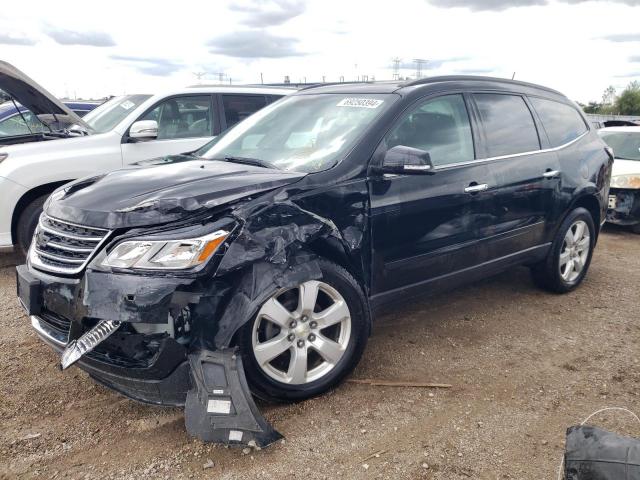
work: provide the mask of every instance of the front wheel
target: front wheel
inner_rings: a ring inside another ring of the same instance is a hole
[[[569,213],[558,230],[552,244],[550,252],[545,260],[532,267],[532,272],[534,280],[540,287],[556,293],[566,293],[576,288],[583,280],[589,268],[595,243],[595,229],[593,220],[589,211],[583,208],[577,208]]]
[[[19,216],[16,231],[16,241],[18,249],[18,253],[26,257],[35,231],[38,224],[39,218],[43,210],[43,205],[50,194],[46,194],[35,199],[26,206]]]
[[[247,379],[252,391],[257,397],[270,401],[298,401],[318,395],[337,385],[358,363],[367,342],[369,317],[363,293],[356,281],[345,269],[328,261],[319,260],[323,279],[306,281],[294,287],[274,292],[246,324],[240,333],[239,346],[242,354]]]

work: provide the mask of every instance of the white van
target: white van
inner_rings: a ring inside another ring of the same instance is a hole
[[[98,107],[81,119],[35,82],[14,67],[4,62],[0,62],[0,90],[33,112],[47,127],[48,132],[6,139],[0,141],[0,250],[12,250],[15,244],[19,251],[26,252],[29,245],[45,200],[54,189],[72,180],[113,170],[138,161],[196,150],[220,133],[249,115],[294,90],[268,87],[239,87],[231,86],[191,87],[154,94],[138,94],[115,97]]]

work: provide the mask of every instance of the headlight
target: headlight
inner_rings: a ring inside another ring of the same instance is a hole
[[[616,188],[636,189],[640,189],[640,174],[631,174],[629,175],[623,175],[613,176],[611,179],[610,186]]]
[[[142,269],[164,269],[168,270],[185,269],[200,265],[206,262],[228,236],[230,232],[223,230],[218,231],[201,237],[181,240],[137,240],[125,241],[117,245],[107,256],[103,261],[102,265],[112,267]]]

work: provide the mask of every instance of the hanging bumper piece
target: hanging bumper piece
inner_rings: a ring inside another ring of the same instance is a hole
[[[66,369],[80,359],[82,356],[91,351],[99,344],[107,338],[119,328],[121,322],[110,320],[105,320],[99,322],[96,326],[84,334],[78,339],[70,342],[65,349],[61,357],[61,361],[60,365],[62,370]]]
[[[190,355],[189,360],[194,388],[187,393],[185,409],[185,424],[188,433],[204,441],[233,445],[243,445],[254,444],[261,448],[269,445],[282,438],[281,434],[271,427],[260,413],[253,400],[246,381],[241,358],[235,349],[224,349],[214,351],[202,350]]]

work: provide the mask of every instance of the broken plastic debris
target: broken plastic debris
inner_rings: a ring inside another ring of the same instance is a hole
[[[105,320],[100,322],[89,331],[76,340],[71,341],[67,346],[61,357],[61,368],[64,370],[80,359],[82,356],[91,351],[99,344],[117,330],[120,325],[120,321]]]

